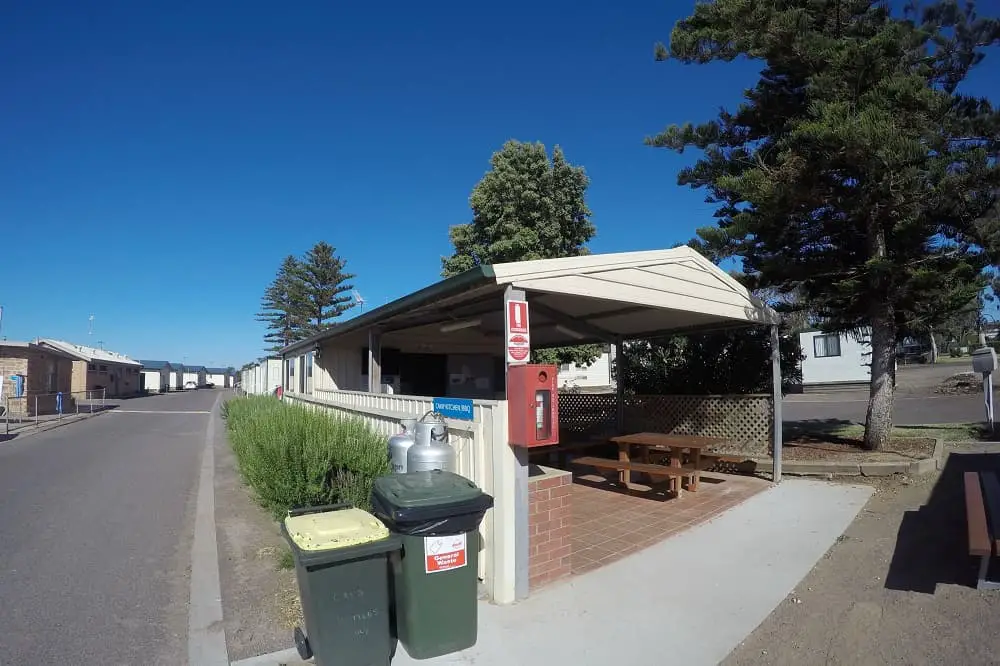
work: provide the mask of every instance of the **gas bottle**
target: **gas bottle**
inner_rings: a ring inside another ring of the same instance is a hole
[[[407,452],[406,472],[413,472],[438,470],[455,472],[456,462],[456,456],[454,451],[448,443],[448,429],[444,418],[441,414],[434,412],[428,412],[416,423],[415,440]]]
[[[392,473],[397,474],[405,473],[407,470],[407,453],[409,449],[414,443],[414,434],[417,418],[405,418],[400,420],[401,431],[390,438],[388,444],[388,452]]]

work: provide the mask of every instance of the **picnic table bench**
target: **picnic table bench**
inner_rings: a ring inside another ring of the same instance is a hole
[[[626,475],[634,471],[646,474],[653,478],[662,477],[667,480],[669,491],[680,497],[682,492],[681,485],[678,481],[683,477],[692,478],[698,471],[694,468],[670,466],[666,465],[608,459],[590,456],[584,456],[573,459],[574,464],[603,469],[613,470]],[[625,487],[631,487],[627,481]]]
[[[994,472],[966,472],[964,475],[965,499],[968,531],[969,555],[981,557],[977,583],[978,590],[1000,590],[1000,581],[988,579],[990,563],[993,558],[1000,556],[1000,482]]]

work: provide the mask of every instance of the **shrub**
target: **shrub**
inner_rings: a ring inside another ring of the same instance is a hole
[[[338,418],[282,402],[270,396],[251,396],[227,401],[225,416],[231,443],[243,478],[252,489],[260,503],[278,518],[292,508],[346,502],[368,509],[373,479],[389,472],[387,440],[359,419]]]

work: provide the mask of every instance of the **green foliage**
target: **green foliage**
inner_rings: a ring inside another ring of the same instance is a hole
[[[620,364],[626,391],[637,394],[725,394],[770,393],[772,389],[772,374],[770,332],[766,327],[700,334],[695,336],[672,336],[649,340],[625,342],[622,355],[615,361]],[[797,335],[781,335],[780,343],[782,377],[786,386],[801,383],[800,353]]]
[[[289,254],[284,260],[275,279],[267,288],[262,299],[262,308],[256,319],[267,324],[268,332],[265,336],[265,342],[270,345],[265,351],[276,352],[286,346],[330,327],[333,321],[356,304],[349,293],[353,288],[349,281],[356,276],[345,271],[346,261],[336,255],[335,248],[321,240],[311,248],[301,260]]]
[[[307,322],[305,326],[307,334],[311,335],[330,327],[329,322],[339,317],[356,304],[350,293],[354,286],[348,282],[356,276],[345,271],[346,262],[335,254],[335,248],[325,242],[321,241],[307,252],[301,264],[300,276],[303,282],[307,301]]]
[[[474,215],[471,223],[453,226],[448,234],[455,249],[451,257],[442,257],[442,277],[448,277],[459,274],[478,265],[584,255],[588,253],[586,245],[596,233],[585,198],[589,180],[582,167],[570,165],[559,146],[555,147],[550,161],[545,145],[509,141],[491,157],[491,168],[474,188],[469,201]],[[590,364],[603,350],[599,344],[533,351],[533,362]]]
[[[647,142],[681,152],[690,146],[703,151],[702,159],[679,174],[679,183],[708,190],[708,201],[717,205],[718,227],[698,230],[699,241],[721,256],[739,257],[752,286],[799,293],[802,304],[830,330],[872,329],[872,389],[865,443],[877,449],[890,433],[895,342],[909,330],[930,327],[965,307],[984,286],[983,271],[996,244],[986,237],[982,220],[994,207],[1000,176],[995,158],[1000,144],[1000,117],[988,100],[963,97],[956,88],[982,59],[982,49],[1000,40],[1000,22],[977,17],[971,7],[947,0],[903,16],[892,16],[889,4],[857,0],[774,3],[718,0],[697,4],[691,16],[675,25],[669,46],[657,49],[657,56],[696,64],[747,57],[763,61],[761,76],[739,107],[701,125],[672,126]]]
[[[256,319],[266,324],[268,331],[264,337],[268,352],[275,352],[288,345],[305,337],[307,295],[301,277],[301,263],[293,256],[289,255],[283,261],[275,278],[265,291],[261,301],[261,311],[257,314]]]
[[[362,508],[369,507],[371,487],[375,478],[388,473],[387,440],[359,420],[336,418],[298,406],[287,404],[269,396],[253,396],[228,400],[224,413],[231,443],[243,478],[252,489],[260,503],[278,518],[292,508],[347,502]]]

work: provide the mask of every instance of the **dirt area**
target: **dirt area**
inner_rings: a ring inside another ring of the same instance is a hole
[[[300,611],[297,586],[294,571],[280,568],[282,556],[286,551],[286,546],[274,520],[254,502],[241,480],[224,429],[220,428],[215,441],[215,473],[216,515],[225,629],[230,659],[234,661],[293,647],[292,628],[299,621]]]
[[[942,472],[920,477],[867,480],[877,492],[841,538],[780,606],[721,663],[730,666],[777,664],[793,666],[816,664],[997,664],[1000,659],[1000,592],[975,590],[976,561],[968,556],[962,478],[964,470],[1000,469],[1000,449],[994,444],[953,450]]]
[[[934,389],[935,393],[949,395],[969,395],[983,392],[983,380],[981,376],[971,372],[959,372],[945,379]]]
[[[859,462],[910,462],[932,457],[936,443],[934,439],[923,438],[911,439],[894,438],[887,449],[877,452],[868,451],[863,448],[863,442],[861,438],[830,437],[828,441],[807,435],[801,435],[785,442],[782,450],[784,459],[788,461]]]

